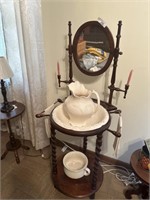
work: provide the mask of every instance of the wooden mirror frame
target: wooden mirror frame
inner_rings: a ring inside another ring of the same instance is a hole
[[[96,21],[89,21],[80,26],[76,33],[74,37],[73,44],[73,49],[72,47],[73,53],[72,51],[75,63],[80,71],[85,74],[91,76],[95,76],[99,75],[103,73],[107,70],[111,63],[114,55],[114,42],[113,37],[110,31],[106,25],[104,28],[100,22]],[[106,64],[100,70],[93,72],[85,69],[81,67],[79,61],[77,51],[77,47],[79,39],[79,38],[81,35],[81,34],[85,28],[90,27],[90,26],[94,26],[98,27],[100,31],[102,31],[108,40],[109,47],[110,51],[109,53],[110,53],[107,60]]]

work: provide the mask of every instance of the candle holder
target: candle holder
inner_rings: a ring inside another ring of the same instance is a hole
[[[75,81],[73,81],[73,76],[72,61],[72,38],[71,27],[71,23],[70,20],[68,24],[69,30],[69,34],[68,32],[69,39],[69,43],[68,48],[65,49],[68,51],[69,63],[69,80],[61,80],[60,70],[59,67],[59,63],[57,63],[57,67],[58,75],[57,73],[58,83],[59,87],[61,87],[61,83],[69,84]]]
[[[126,98],[127,92],[129,88],[129,85],[125,84],[125,89],[124,90],[114,86],[115,85],[111,85],[107,88],[109,88],[112,94],[113,94],[114,91],[124,92],[124,98]],[[112,100],[113,99],[109,100],[112,101]]]
[[[74,81],[70,79],[71,80],[61,80],[61,75],[57,75],[58,83],[59,87],[61,87],[61,83],[70,84],[71,82],[75,82]]]
[[[124,97],[125,98],[126,98],[127,92],[129,88],[129,85],[126,84],[125,86]]]

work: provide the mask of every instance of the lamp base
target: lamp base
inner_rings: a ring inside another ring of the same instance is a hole
[[[1,108],[1,112],[5,113],[9,113],[10,111],[14,109],[14,106],[8,103],[8,102],[5,104],[4,102],[4,104]]]

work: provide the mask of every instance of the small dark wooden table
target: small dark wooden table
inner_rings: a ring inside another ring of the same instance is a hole
[[[2,154],[1,159],[2,161],[5,158],[9,151],[14,151],[15,159],[16,157],[16,161],[19,165],[20,161],[17,150],[21,147],[27,150],[29,149],[29,147],[22,145],[20,140],[15,138],[14,135],[13,130],[12,132],[10,120],[17,117],[22,115],[22,114],[25,110],[25,106],[21,103],[14,101],[10,103],[13,105],[14,105],[14,109],[8,113],[4,113],[0,111],[0,119],[3,120],[7,121],[7,123],[9,131],[9,136],[10,140],[8,141],[6,145],[6,149],[4,153]],[[2,106],[2,104],[0,104],[0,109]]]
[[[134,194],[139,195],[141,194],[143,199],[149,199],[149,192],[150,176],[150,172],[148,170],[144,170],[141,166],[140,161],[139,163],[140,153],[141,149],[137,150],[132,154],[130,161],[130,163],[134,173],[135,173],[142,183],[135,185],[131,185],[131,187],[125,191],[125,196],[127,199],[131,199],[132,198],[131,195]]]
[[[103,133],[110,125],[110,118],[106,124],[99,128],[94,130],[84,131],[77,131],[65,128],[60,126],[53,120],[52,114],[52,112],[50,116],[51,128],[51,136],[52,158],[52,177],[54,185],[59,191],[68,196],[74,198],[84,198],[89,197],[92,199],[94,199],[96,193],[100,187],[103,181],[103,172],[102,168],[99,163],[100,159],[100,154],[102,142],[102,137]],[[62,133],[67,135],[74,136],[83,137],[83,146],[82,150],[84,154],[88,157],[89,163],[88,167],[90,168],[91,172],[89,176],[85,176],[79,179],[72,179],[66,176],[63,169],[63,156],[58,157],[56,154],[56,131],[58,135],[58,130],[60,135],[60,133]],[[91,136],[96,136],[96,140],[95,155],[96,156],[92,157],[87,153],[87,147],[88,137]]]

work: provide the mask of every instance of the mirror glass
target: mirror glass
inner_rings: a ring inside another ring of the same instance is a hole
[[[76,64],[80,71],[88,75],[95,76],[95,75],[99,75],[105,72],[108,67],[109,67],[113,58],[114,48],[114,43],[112,35],[110,31],[107,27],[108,26],[103,26],[97,21],[91,21],[84,23],[77,31],[74,37],[73,44],[73,56]]]

